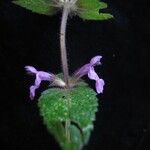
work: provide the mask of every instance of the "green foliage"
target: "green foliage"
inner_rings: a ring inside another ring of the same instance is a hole
[[[107,4],[103,2],[99,2],[98,0],[78,0],[77,3],[77,4],[80,9],[79,14],[78,12],[79,17],[80,17],[85,20],[105,20],[113,18],[114,17],[110,14],[106,13],[99,13],[99,10],[102,9],[107,8]]]
[[[95,10],[91,11],[83,11],[83,12],[79,14],[79,18],[80,17],[85,20],[107,20],[112,18],[114,17],[110,14],[106,13],[99,13],[97,10],[93,11]]]
[[[77,3],[78,7],[81,8],[89,10],[93,9],[91,10],[96,9],[102,9],[107,8],[107,4],[103,2],[99,2],[99,0],[78,0]]]
[[[77,8],[77,12],[78,16],[85,20],[106,20],[114,17],[110,14],[106,13],[99,13],[99,10],[102,9],[107,8],[107,4],[103,2],[99,2],[99,0],[78,0],[76,3]],[[33,12],[46,15],[53,15],[55,14],[57,9],[54,7],[54,3],[53,0],[15,0],[12,2],[20,6],[32,11]]]
[[[50,0],[15,0],[12,2],[20,6],[32,11],[33,12],[46,15],[51,15],[55,14],[55,10],[53,6],[52,8],[52,1]]]
[[[72,89],[66,91],[65,89],[55,88],[51,88],[42,93],[41,97],[39,98],[38,105],[40,109],[40,113],[43,118],[44,122],[44,123],[47,127],[49,132],[54,135],[56,139],[62,148],[64,150],[79,150],[88,142],[90,134],[93,128],[93,122],[95,119],[95,113],[97,109],[98,104],[95,91],[94,91],[90,88],[84,82],[80,82],[77,86],[72,88]],[[67,119],[68,120],[72,123],[69,126],[68,130],[70,133],[70,142],[67,142],[65,126],[64,125]]]

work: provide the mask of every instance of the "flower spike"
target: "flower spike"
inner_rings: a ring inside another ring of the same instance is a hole
[[[80,78],[85,75],[88,75],[89,79],[94,80],[96,81],[95,86],[97,93],[100,94],[98,93],[103,93],[103,88],[104,84],[105,84],[103,79],[100,79],[96,72],[95,73],[94,66],[99,65],[101,64],[100,59],[101,61],[102,56],[97,56],[93,57],[90,61],[90,63],[86,64],[79,69],[74,73],[74,78],[77,80]]]

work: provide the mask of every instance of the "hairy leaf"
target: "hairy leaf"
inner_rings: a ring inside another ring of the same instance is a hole
[[[15,0],[12,2],[20,6],[32,11],[33,12],[46,15],[51,15],[55,14],[55,10],[53,6],[52,8],[52,0]]]
[[[78,16],[85,20],[105,20],[109,19],[113,17],[111,14],[105,13],[99,13],[99,10],[102,9],[107,8],[107,4],[103,2],[99,2],[99,0],[78,0],[76,3],[77,8],[77,12]],[[52,15],[56,13],[57,9],[54,5],[54,1],[52,0],[15,0],[12,2],[20,6],[32,11],[33,12],[46,15]]]
[[[77,3],[78,7],[82,9],[88,9],[86,10],[95,9],[102,9],[107,8],[107,4],[103,2],[99,2],[99,0],[78,0]]]
[[[97,109],[98,104],[95,91],[94,91],[90,88],[85,83],[81,82],[77,86],[72,88],[72,89],[66,91],[65,89],[53,88],[49,89],[42,93],[41,97],[39,98],[38,105],[40,109],[40,113],[43,117],[44,123],[47,127],[49,132],[54,135],[56,139],[64,150],[80,150],[83,146],[85,144],[88,142],[90,134],[93,128],[93,122],[95,119],[95,113]],[[71,123],[69,127],[70,136],[71,142],[68,144],[66,144],[65,125],[66,120],[70,120]]]
[[[79,17],[80,17],[85,20],[106,20],[112,18],[114,17],[110,14],[106,13],[99,13],[99,10],[102,9],[107,8],[107,4],[103,2],[99,2],[98,0],[78,0],[77,2],[77,6],[80,8],[78,12]]]
[[[114,17],[110,14],[106,13],[100,13],[96,10],[97,11],[83,11],[83,12],[79,14],[79,17],[83,18],[81,19],[90,20],[107,20],[112,18]]]

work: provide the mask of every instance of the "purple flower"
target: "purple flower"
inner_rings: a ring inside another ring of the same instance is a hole
[[[35,91],[38,87],[39,89],[39,87],[41,83],[41,81],[48,81],[53,82],[55,78],[55,75],[54,74],[42,71],[37,71],[34,67],[30,66],[25,66],[25,70],[26,70],[28,74],[35,75],[36,77],[34,85],[30,86],[30,99],[33,100],[35,96]]]
[[[77,79],[78,79],[85,75],[89,75],[88,76],[91,80],[95,80],[96,81],[95,85],[97,93],[101,93],[103,92],[103,88],[104,84],[105,84],[103,79],[100,79],[96,72],[95,73],[94,66],[99,65],[101,64],[100,59],[103,57],[101,56],[96,56],[92,58],[90,62],[91,63],[86,64],[79,69],[74,73],[74,77]]]

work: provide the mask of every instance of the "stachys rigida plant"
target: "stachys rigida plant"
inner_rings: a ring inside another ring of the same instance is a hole
[[[87,145],[90,135],[90,134],[93,129],[93,122],[95,119],[95,114],[97,110],[98,103],[96,95],[102,93],[105,83],[95,71],[94,68],[96,66],[101,65],[101,60],[102,56],[99,54],[91,58],[88,63],[82,66],[72,73],[72,75],[69,75],[67,58],[66,39],[66,27],[68,18],[70,14],[77,15],[84,20],[96,21],[97,20],[105,20],[113,18],[112,14],[106,13],[100,13],[99,11],[102,9],[107,8],[107,4],[98,0],[16,0],[12,2],[20,6],[32,11],[32,12],[50,16],[54,15],[60,11],[61,9],[62,13],[60,28],[60,48],[62,68],[62,73],[58,74],[53,73],[53,70],[48,70],[51,72],[46,72],[28,65],[24,67],[28,74],[35,76],[35,82],[30,86],[29,91],[30,100],[34,100],[36,91],[44,81],[49,82],[50,85],[47,90],[42,93],[38,100],[38,105],[40,114],[43,118],[44,124],[46,125],[49,132],[54,135],[55,138],[63,150],[81,150],[86,143]],[[86,75],[87,75],[89,79],[94,80],[95,84],[95,90],[91,89],[81,78]]]

